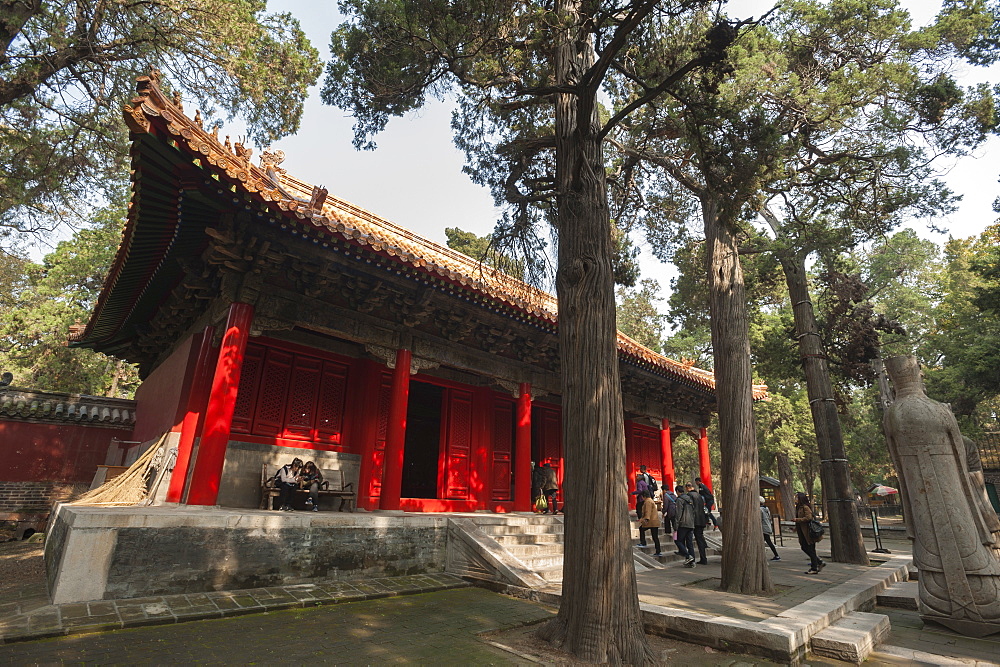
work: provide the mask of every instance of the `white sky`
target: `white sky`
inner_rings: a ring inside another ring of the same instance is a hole
[[[376,151],[356,151],[352,145],[352,119],[341,110],[322,104],[318,98],[322,77],[307,102],[300,132],[275,144],[287,154],[283,165],[290,173],[312,183],[325,186],[332,193],[443,245],[445,227],[457,227],[483,235],[491,232],[498,215],[487,190],[472,183],[461,171],[465,157],[453,145],[449,105],[435,101],[408,117],[391,119],[387,129],[377,137]],[[957,237],[978,234],[996,219],[991,203],[1000,193],[997,183],[1000,166],[1000,139],[994,138],[973,157],[965,158],[950,167],[945,178],[954,191],[965,196],[957,213],[935,223]],[[328,1],[306,0],[280,0],[269,2],[269,11],[289,11],[301,20],[303,28],[325,61],[329,56],[329,35],[341,19]],[[642,263],[643,278],[655,278],[666,289],[674,268],[660,263],[644,247]],[[941,5],[933,0],[903,0],[917,24],[929,21]],[[735,0],[728,5],[732,16],[758,16],[772,4],[761,0]],[[988,69],[967,67],[963,81],[966,85],[987,80],[1000,81],[1000,65]],[[943,237],[927,232],[925,223],[918,221],[912,225],[922,235],[941,244]],[[640,246],[645,246],[645,239],[635,239]]]

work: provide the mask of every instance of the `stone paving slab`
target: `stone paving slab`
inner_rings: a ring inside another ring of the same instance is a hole
[[[181,665],[298,664],[378,665],[403,663],[435,665],[522,665],[526,662],[485,642],[482,635],[536,623],[551,617],[556,610],[532,602],[498,595],[473,587],[462,587],[425,594],[407,595],[315,607],[308,606],[264,614],[121,630],[91,635],[62,636],[38,642],[21,642],[0,646],[0,664]]]
[[[6,610],[0,610],[0,645],[61,636],[213,618],[235,617],[247,614],[366,600],[469,587],[468,582],[448,574],[423,574],[380,578],[368,578],[361,581],[322,581],[306,584],[211,593],[183,594],[124,600],[109,600],[63,604],[8,605]]]

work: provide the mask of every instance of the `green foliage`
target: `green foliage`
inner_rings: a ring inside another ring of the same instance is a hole
[[[995,276],[995,258],[1000,226],[994,225],[983,232],[978,239],[951,239],[945,246],[945,267],[939,278],[940,300],[934,308],[935,327],[928,334],[920,355],[925,365],[925,376],[928,394],[937,400],[950,403],[964,428],[974,428],[977,419],[991,419],[991,414],[980,414],[981,408],[988,408],[1000,393],[1000,348],[996,345],[1000,337],[1000,314],[991,307],[990,296],[1000,290],[1000,283]]]
[[[133,367],[91,350],[67,347],[66,343],[70,325],[87,321],[94,307],[121,238],[121,226],[126,214],[124,204],[120,202],[98,211],[93,220],[66,241],[61,242],[40,264],[2,254],[0,264],[1,293],[10,295],[0,299],[0,369],[14,373],[13,385],[42,390],[130,397],[139,383],[137,372]]]
[[[152,0],[148,2],[106,2],[99,0],[48,0],[36,2],[0,1],[0,75],[0,207],[0,242],[12,245],[27,233],[45,231],[118,191],[127,177],[127,131],[121,117],[121,108],[134,94],[135,78],[157,67],[163,71],[166,85],[194,99],[206,120],[241,118],[246,121],[250,138],[262,145],[297,131],[308,88],[320,74],[319,55],[306,39],[296,19],[286,13],[267,14],[265,0]]]
[[[658,311],[656,303],[663,299],[659,296],[660,286],[657,281],[650,279],[643,279],[638,288],[619,287],[617,293],[617,326],[618,330],[653,351],[662,352],[661,343],[665,327],[666,316]]]
[[[458,228],[445,228],[447,246],[480,261],[484,264],[498,269],[515,278],[523,279],[525,274],[523,263],[518,262],[497,251],[495,244],[491,236],[481,237]]]

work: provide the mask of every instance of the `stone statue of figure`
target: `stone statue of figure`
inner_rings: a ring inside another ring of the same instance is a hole
[[[969,474],[965,446],[956,420],[946,405],[930,399],[925,395],[919,365],[915,357],[903,356],[887,360],[886,367],[895,387],[896,399],[885,411],[885,428],[890,452],[898,473],[908,535],[913,542],[913,561],[918,570],[919,608],[922,619],[939,623],[967,636],[983,637],[1000,631],[1000,560],[993,556],[998,536],[984,516]]]

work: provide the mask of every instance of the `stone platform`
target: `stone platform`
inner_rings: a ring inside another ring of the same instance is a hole
[[[247,613],[260,608],[258,596],[236,592],[282,590],[293,596],[370,581],[406,577],[447,577],[556,606],[561,602],[563,518],[528,514],[302,513],[167,507],[106,509],[65,505],[56,512],[46,549],[51,606],[90,618],[99,625],[106,619],[114,628],[125,622],[113,609],[135,610],[137,600],[175,600],[180,614],[169,605],[161,618],[142,607],[144,622],[178,622],[203,614]],[[896,552],[870,567],[831,563],[817,576],[805,575],[806,558],[796,547],[778,547],[783,560],[769,563],[776,590],[766,598],[720,592],[721,558],[710,554],[708,565],[692,569],[633,550],[646,631],[730,651],[746,652],[787,663],[797,663],[810,654],[857,663],[881,650],[903,650],[895,633],[886,638],[890,623],[875,602],[907,597],[911,589],[908,553]],[[23,610],[34,617],[21,631],[45,624],[40,611]],[[234,594],[249,605],[224,611]]]

